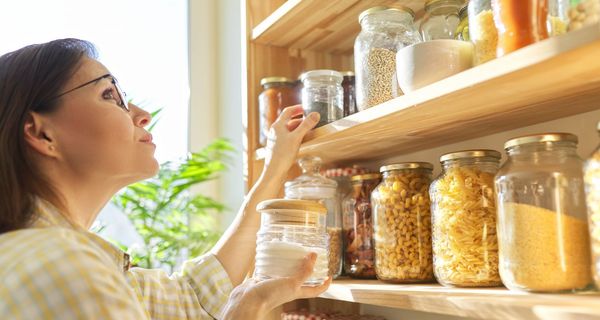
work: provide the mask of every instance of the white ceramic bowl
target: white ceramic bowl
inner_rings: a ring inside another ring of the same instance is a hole
[[[474,48],[471,42],[456,40],[433,40],[416,44],[400,49],[397,53],[396,58],[397,78],[400,87],[405,94],[413,91],[460,72],[472,67],[473,63],[473,54]]]

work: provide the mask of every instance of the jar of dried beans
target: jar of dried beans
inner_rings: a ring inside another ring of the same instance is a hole
[[[398,7],[392,8],[382,6],[369,9],[360,14],[359,21],[362,29],[355,41],[354,48],[356,83],[356,97],[358,110],[364,110],[392,99],[402,94],[397,82],[396,69],[396,52],[404,47],[421,41],[420,35],[413,25],[414,15],[413,11],[406,7]]]
[[[498,170],[501,153],[491,150],[469,150],[443,155],[440,160],[443,167],[443,173],[431,184],[430,193],[432,208],[433,250],[434,273],[441,284],[448,286],[475,287],[494,286],[501,285],[498,267],[498,247],[496,229],[496,201],[494,191],[494,177]]]
[[[588,217],[590,233],[592,260],[592,270],[595,282],[597,287],[600,288],[600,146],[598,146],[589,159],[586,161],[584,169],[584,176],[585,188],[588,212]],[[600,132],[600,123],[598,123],[597,131]]]
[[[364,279],[375,278],[375,270],[374,266],[375,254],[375,249],[373,241],[373,223],[371,205],[371,194],[375,188],[380,182],[381,178],[381,174],[365,174],[351,177],[353,190],[350,196],[344,201],[343,208],[343,218],[344,268],[345,274],[355,278],[362,278]]]
[[[429,163],[418,162],[414,163],[400,163],[382,167],[383,179],[373,193],[371,198],[374,217],[375,247],[375,267],[377,278],[384,281],[399,283],[410,282],[425,282],[432,281],[434,277],[432,259],[431,228],[430,202],[428,193],[433,166]]]
[[[583,164],[576,151],[578,139],[575,135],[564,133],[549,133],[521,137],[509,140],[505,145],[508,158],[496,176],[495,183],[497,194],[500,274],[504,284],[511,289],[540,292],[572,291],[586,288],[592,281],[587,212],[583,182]]]

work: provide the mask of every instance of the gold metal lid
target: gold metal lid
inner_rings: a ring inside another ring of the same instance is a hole
[[[436,4],[440,2],[446,2],[450,0],[429,0],[425,2],[424,7],[427,10],[429,6],[435,5]],[[460,5],[462,5],[466,2],[463,0],[452,0],[455,2],[460,3]]]
[[[396,170],[411,169],[420,169],[433,170],[433,166],[431,163],[425,162],[403,162],[405,163],[400,163],[382,166],[380,169],[380,172],[384,172]]]
[[[340,74],[341,72],[342,76],[355,76],[355,73],[352,71],[341,71]]]
[[[485,149],[479,149],[477,150],[466,150],[449,153],[445,154],[440,157],[440,162],[444,162],[457,159],[472,158],[476,158],[489,157],[497,159],[501,159],[501,153],[497,151],[493,150]]]
[[[508,140],[504,145],[504,149],[508,149],[517,146],[534,143],[555,142],[562,142],[560,141],[578,143],[578,139],[576,135],[568,133],[545,133],[543,134],[538,134],[519,137]]]
[[[368,174],[356,175],[352,176],[351,181],[363,181],[368,180],[381,179],[381,175],[378,173],[372,173]]]
[[[288,83],[293,84],[295,81],[289,78],[285,77],[266,77],[262,79],[261,78],[260,85],[262,86],[272,83]]]
[[[319,203],[314,201],[304,200],[278,199],[272,199],[260,202],[257,206],[257,211],[284,210],[289,210],[308,211],[323,214],[327,213],[326,207]]]
[[[371,14],[384,11],[408,13],[414,18],[415,14],[413,10],[408,7],[400,5],[394,5],[394,7],[382,6],[378,6],[370,8],[364,11],[360,14],[358,19],[359,23],[367,16]]]

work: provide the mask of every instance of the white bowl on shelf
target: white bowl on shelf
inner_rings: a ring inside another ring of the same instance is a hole
[[[396,57],[397,78],[400,87],[405,94],[411,92],[448,77],[473,67],[473,61],[474,47],[471,42],[456,40],[433,40],[415,44],[401,49],[397,52]]]

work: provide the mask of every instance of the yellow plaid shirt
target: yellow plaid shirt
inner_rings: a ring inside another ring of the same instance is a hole
[[[232,285],[223,267],[214,255],[208,254],[189,261],[184,264],[182,272],[169,276],[163,271],[129,267],[129,256],[102,238],[70,222],[46,201],[38,200],[36,207],[36,219],[29,228],[11,232],[0,235],[0,319],[211,319],[219,317],[232,289]]]

